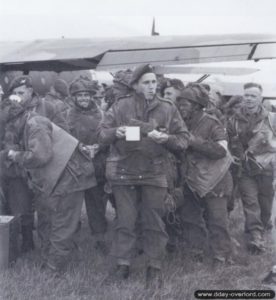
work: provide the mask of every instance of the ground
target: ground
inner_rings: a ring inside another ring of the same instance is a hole
[[[180,247],[175,255],[167,255],[164,264],[164,286],[157,290],[153,289],[145,290],[145,269],[143,255],[136,258],[133,265],[130,278],[124,282],[109,282],[105,279],[114,266],[112,259],[96,252],[93,246],[93,239],[90,235],[85,214],[83,216],[79,251],[71,257],[67,272],[56,278],[51,274],[40,270],[41,263],[38,250],[19,258],[13,267],[0,273],[0,300],[50,300],[54,299],[71,300],[89,300],[98,299],[102,300],[149,299],[194,299],[194,292],[199,289],[267,289],[261,285],[261,280],[275,262],[275,245],[272,241],[276,231],[266,234],[267,250],[264,254],[257,256],[249,256],[245,249],[243,239],[243,217],[240,203],[239,202],[231,216],[230,222],[231,234],[237,240],[235,248],[236,256],[234,265],[220,268],[215,271],[211,268],[209,258],[202,263],[194,263],[185,249]],[[113,216],[109,214],[109,220]]]

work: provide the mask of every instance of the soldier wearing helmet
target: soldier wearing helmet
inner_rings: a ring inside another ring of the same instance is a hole
[[[225,263],[229,257],[231,248],[229,231],[228,226],[227,203],[231,193],[232,179],[228,170],[231,163],[231,159],[227,149],[227,136],[224,128],[218,119],[204,112],[204,108],[208,105],[208,93],[203,87],[198,85],[185,88],[182,92],[176,103],[182,116],[186,123],[191,135],[188,149],[185,158],[185,165],[184,174],[186,183],[184,189],[184,194],[185,202],[180,211],[183,227],[187,229],[190,244],[196,256],[202,259],[204,242],[206,238],[206,227],[202,212],[203,206],[208,217],[208,224],[209,236],[213,257],[214,266]]]
[[[105,178],[104,173],[107,148],[98,143],[96,132],[96,130],[102,120],[103,115],[101,109],[96,103],[94,99],[97,87],[94,82],[87,78],[79,77],[71,83],[69,90],[74,104],[68,109],[67,120],[69,125],[70,133],[81,142],[88,153],[92,156],[98,185],[85,191],[85,201],[88,220],[91,232],[95,239],[95,247],[102,252],[106,253],[107,249],[105,241],[105,233],[107,229],[107,225],[105,217],[106,201],[104,190]]]
[[[96,86],[92,81],[85,77],[79,77],[70,84],[69,91],[71,96],[76,106],[83,109],[90,109],[90,108],[92,104],[92,96],[96,94]]]
[[[113,92],[116,100],[117,99],[118,99],[129,94],[133,91],[131,86],[130,83],[130,82],[132,75],[133,72],[129,69],[125,70],[121,70],[115,73],[113,81],[114,85],[113,86]]]

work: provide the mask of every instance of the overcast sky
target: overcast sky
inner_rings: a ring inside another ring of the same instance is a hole
[[[150,35],[153,16],[155,16],[156,24],[156,30],[162,35],[211,34],[220,33],[276,33],[276,0],[270,0],[157,0],[70,0],[0,0],[0,40],[20,40],[44,38],[109,37]]]

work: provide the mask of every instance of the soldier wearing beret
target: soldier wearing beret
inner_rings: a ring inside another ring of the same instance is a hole
[[[147,259],[147,269],[146,276],[148,284],[157,278],[160,279],[162,260],[163,255],[168,238],[162,218],[165,212],[164,205],[168,185],[166,177],[165,161],[169,151],[181,151],[187,147],[189,136],[185,125],[175,105],[168,101],[156,96],[157,80],[153,67],[149,65],[141,65],[135,69],[130,83],[134,90],[133,95],[119,99],[107,112],[105,116],[99,132],[100,141],[111,145],[110,155],[107,159],[106,175],[112,187],[116,202],[117,214],[117,220],[111,254],[116,257],[117,261],[116,277],[124,279],[129,276],[132,253],[136,240],[135,224],[139,213],[141,218],[142,236],[142,246]],[[128,131],[135,126],[137,135],[133,141]]]
[[[46,117],[63,129],[68,130],[66,121],[60,111],[55,108],[55,105],[50,103],[44,99],[40,98],[34,91],[31,78],[23,75],[24,76],[19,76],[14,78],[10,85],[8,90],[10,95],[20,97],[21,102],[26,110],[35,112],[42,116]]]
[[[7,101],[8,109],[8,122],[14,123],[13,133],[18,143],[17,148],[6,151],[7,160],[19,167],[23,174],[25,174],[29,185],[35,195],[35,202],[38,214],[38,225],[40,229],[39,233],[42,240],[41,256],[45,260],[43,266],[49,270],[55,272],[59,272],[66,264],[69,254],[74,248],[73,238],[76,232],[80,217],[84,194],[83,191],[92,187],[96,186],[96,182],[93,164],[90,157],[83,152],[78,140],[46,118],[35,113],[28,111],[22,102],[17,99],[10,99]]]
[[[12,162],[8,162],[4,171],[4,176],[6,183],[6,191],[7,200],[9,205],[10,213],[21,218],[22,245],[21,250],[24,252],[28,252],[34,248],[33,235],[32,231],[33,229],[33,210],[32,205],[33,194],[27,184],[25,176],[19,166],[15,166]],[[63,116],[58,112],[53,104],[41,98],[37,95],[34,92],[31,79],[29,76],[17,76],[11,83],[8,90],[10,97],[17,100],[26,111],[30,112],[34,112],[40,115],[48,118],[56,124],[66,130],[68,130],[67,124]],[[13,122],[7,122],[5,130],[4,147],[5,150],[15,150],[19,148],[17,137],[14,134],[15,130]]]
[[[184,88],[184,85],[182,81],[178,79],[168,79],[162,83],[160,92],[161,92],[162,97],[165,99],[167,99],[175,103],[178,96],[179,97],[181,93],[181,92]]]

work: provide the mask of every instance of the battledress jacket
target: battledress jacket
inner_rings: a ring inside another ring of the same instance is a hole
[[[103,118],[103,113],[100,109],[95,103],[91,103],[91,107],[86,110],[80,108],[74,105],[68,109],[66,117],[71,135],[78,139],[82,144],[88,145],[99,144],[99,152],[95,156],[93,160],[97,182],[101,182],[105,181],[105,165],[107,154],[109,147],[98,142],[97,130]]]
[[[151,101],[148,104],[143,96],[134,93],[128,97],[121,98],[107,111],[99,131],[99,140],[104,143],[111,144],[110,154],[107,159],[106,176],[112,185],[151,185],[163,187],[167,187],[166,170],[165,163],[169,151],[182,151],[187,148],[189,140],[189,135],[186,126],[179,113],[175,105],[171,102],[157,96]],[[128,141],[116,138],[116,129],[121,126],[140,126],[140,141]],[[147,134],[154,129],[165,132],[169,135],[168,141],[163,144],[158,144],[148,137]]]
[[[45,196],[57,195],[61,195],[83,190],[87,189],[96,185],[96,181],[95,177],[93,164],[90,159],[80,152],[78,145],[78,141],[66,132],[58,127],[46,118],[33,113],[25,113],[15,120],[20,148],[15,157],[15,161],[27,174],[30,185],[34,191]]]
[[[276,166],[275,159],[271,160],[276,152],[275,142],[276,132],[276,114],[272,112],[268,112],[263,106],[260,106],[259,111],[253,114],[248,113],[245,107],[240,110],[239,114],[234,115],[229,121],[228,126],[228,135],[229,133],[231,151],[240,161],[240,173],[243,172],[250,176],[261,174],[270,176],[273,173],[276,178]],[[274,144],[271,149],[268,139],[267,139],[270,134]],[[257,145],[261,140],[263,144]],[[254,148],[258,148],[254,152]],[[263,134],[263,139],[260,138]],[[265,167],[270,164],[270,167]]]
[[[185,167],[185,173],[184,177],[189,187],[201,197],[205,196],[211,192],[217,195],[230,195],[232,187],[230,176],[228,171],[232,162],[232,158],[226,146],[224,147],[218,143],[223,141],[227,141],[227,136],[226,131],[221,122],[216,117],[200,111],[187,123],[188,128],[195,138],[191,141],[185,157],[187,161],[184,161]]]

